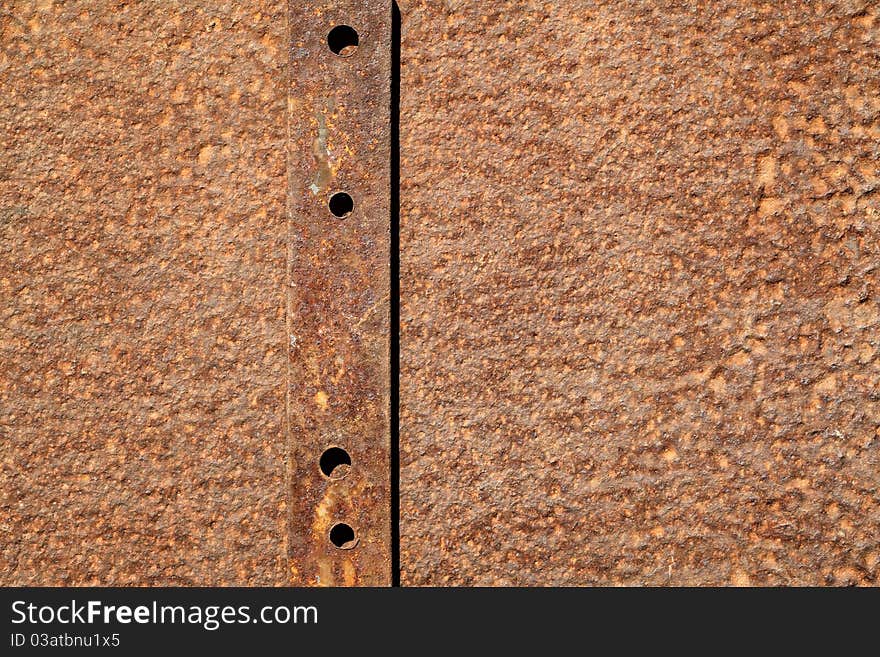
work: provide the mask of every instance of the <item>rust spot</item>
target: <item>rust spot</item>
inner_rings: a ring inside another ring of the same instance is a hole
[[[316,196],[327,188],[332,179],[332,173],[329,161],[330,152],[328,146],[328,137],[329,133],[325,116],[323,113],[317,113],[315,119],[317,126],[316,135],[312,145],[312,153],[314,158],[316,170],[310,189]]]
[[[314,397],[314,401],[318,406],[322,410],[327,410],[328,406],[328,396],[326,392],[322,391],[318,391]]]

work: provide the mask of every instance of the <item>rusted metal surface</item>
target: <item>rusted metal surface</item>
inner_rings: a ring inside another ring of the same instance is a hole
[[[381,584],[390,580],[388,472],[388,3],[305,2],[40,2],[7,2],[0,10],[0,139],[0,441],[0,584],[194,585]],[[343,19],[361,31],[360,47],[350,58],[328,51],[327,31]],[[330,481],[319,470],[320,453],[331,444],[347,449],[352,463],[343,479]],[[327,211],[327,194],[343,187],[355,198],[355,212],[341,221]],[[357,533],[357,545],[331,546],[328,533],[335,520],[349,522]]]
[[[880,19],[876,2],[496,2],[400,1],[403,16],[401,134],[401,575],[403,584],[880,584],[880,389],[878,277],[880,233]]]
[[[389,468],[389,311],[390,214],[389,209],[390,30],[391,10],[390,2],[337,0],[303,3],[290,0],[289,93],[290,270],[288,343],[290,352],[289,421],[291,455],[290,564],[293,583],[311,585],[383,585],[391,582]],[[323,451],[332,447],[345,449],[352,465],[343,469],[344,477],[323,475],[317,464]],[[328,43],[328,33],[340,25],[357,31],[358,43],[335,54]],[[343,191],[353,198],[353,211],[340,219],[327,208],[332,194]],[[330,541],[330,531],[336,523],[346,523],[355,532],[356,540],[339,548]]]
[[[0,140],[0,442],[0,583],[49,585],[137,585],[288,584],[285,401],[287,344],[285,297],[287,258],[286,167],[286,4],[273,2],[47,2],[5,2],[0,13]]]

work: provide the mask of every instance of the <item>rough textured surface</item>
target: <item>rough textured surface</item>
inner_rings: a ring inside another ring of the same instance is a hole
[[[288,583],[284,413],[287,343],[285,326],[286,226],[286,91],[282,83],[286,62],[286,2],[54,2],[6,2],[0,12],[0,141],[0,439],[3,445],[0,478],[0,584],[281,584]]]
[[[0,11],[0,140],[0,320],[0,492],[0,584],[73,585],[345,585],[390,583],[389,416],[389,88],[391,4],[381,0],[201,2],[197,3],[59,2],[9,2]],[[360,47],[341,58],[328,49],[327,33],[341,22],[360,30]],[[352,463],[329,478],[319,470],[320,455],[330,445],[347,448]],[[340,188],[353,194],[356,210],[344,220],[331,216],[326,202]],[[357,539],[337,549],[328,534],[336,521],[350,523]]]
[[[498,2],[403,2],[401,139],[401,554],[403,584],[880,584],[880,364],[878,360],[880,233],[880,16],[875,2]]]
[[[290,0],[290,91],[290,285],[288,289],[290,348],[291,497],[290,566],[293,583],[303,585],[386,585],[391,583],[391,559],[389,433],[389,311],[390,265],[389,156],[391,3],[386,0]],[[316,466],[322,452],[331,446],[346,449],[352,461],[344,477],[324,476]],[[327,34],[339,24],[352,26],[358,33],[358,46],[337,57],[327,46]],[[336,192],[350,193],[355,205],[350,215],[338,219],[328,209],[328,199]],[[346,523],[354,530],[356,545],[337,548],[327,538],[335,523]]]

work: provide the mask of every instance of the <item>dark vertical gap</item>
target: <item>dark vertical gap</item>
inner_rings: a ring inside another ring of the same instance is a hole
[[[399,276],[400,268],[399,245],[400,224],[399,207],[399,121],[401,16],[397,2],[392,2],[391,69],[390,148],[390,212],[391,216],[390,265],[390,405],[391,530],[392,587],[400,587],[400,456],[399,433],[399,364],[400,348],[399,335],[400,319]]]

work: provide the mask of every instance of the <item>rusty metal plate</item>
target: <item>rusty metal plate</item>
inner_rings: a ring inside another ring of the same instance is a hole
[[[0,320],[0,583],[48,585],[254,585],[383,583],[389,580],[387,381],[388,207],[387,4],[336,6],[333,14],[316,2],[39,2],[6,2],[0,11]],[[325,37],[334,19],[355,22],[363,35],[357,54],[346,60],[329,51]],[[331,483],[318,468],[322,450],[332,444],[348,449],[352,463],[346,478]],[[325,194],[344,185],[356,200],[355,213],[341,222],[328,214]],[[358,534],[354,549],[328,549],[330,521],[349,521]]]
[[[290,568],[294,583],[330,585],[383,585],[391,583],[391,520],[389,438],[390,176],[390,63],[391,5],[387,2],[340,0],[303,3],[290,0],[289,164],[290,224],[289,346],[290,350],[289,421],[291,456]],[[316,466],[327,449],[343,450],[349,462],[328,475]]]
[[[880,74],[880,19],[876,2],[512,2],[427,2],[402,0],[401,143],[401,577],[403,584],[880,584],[880,332]]]

